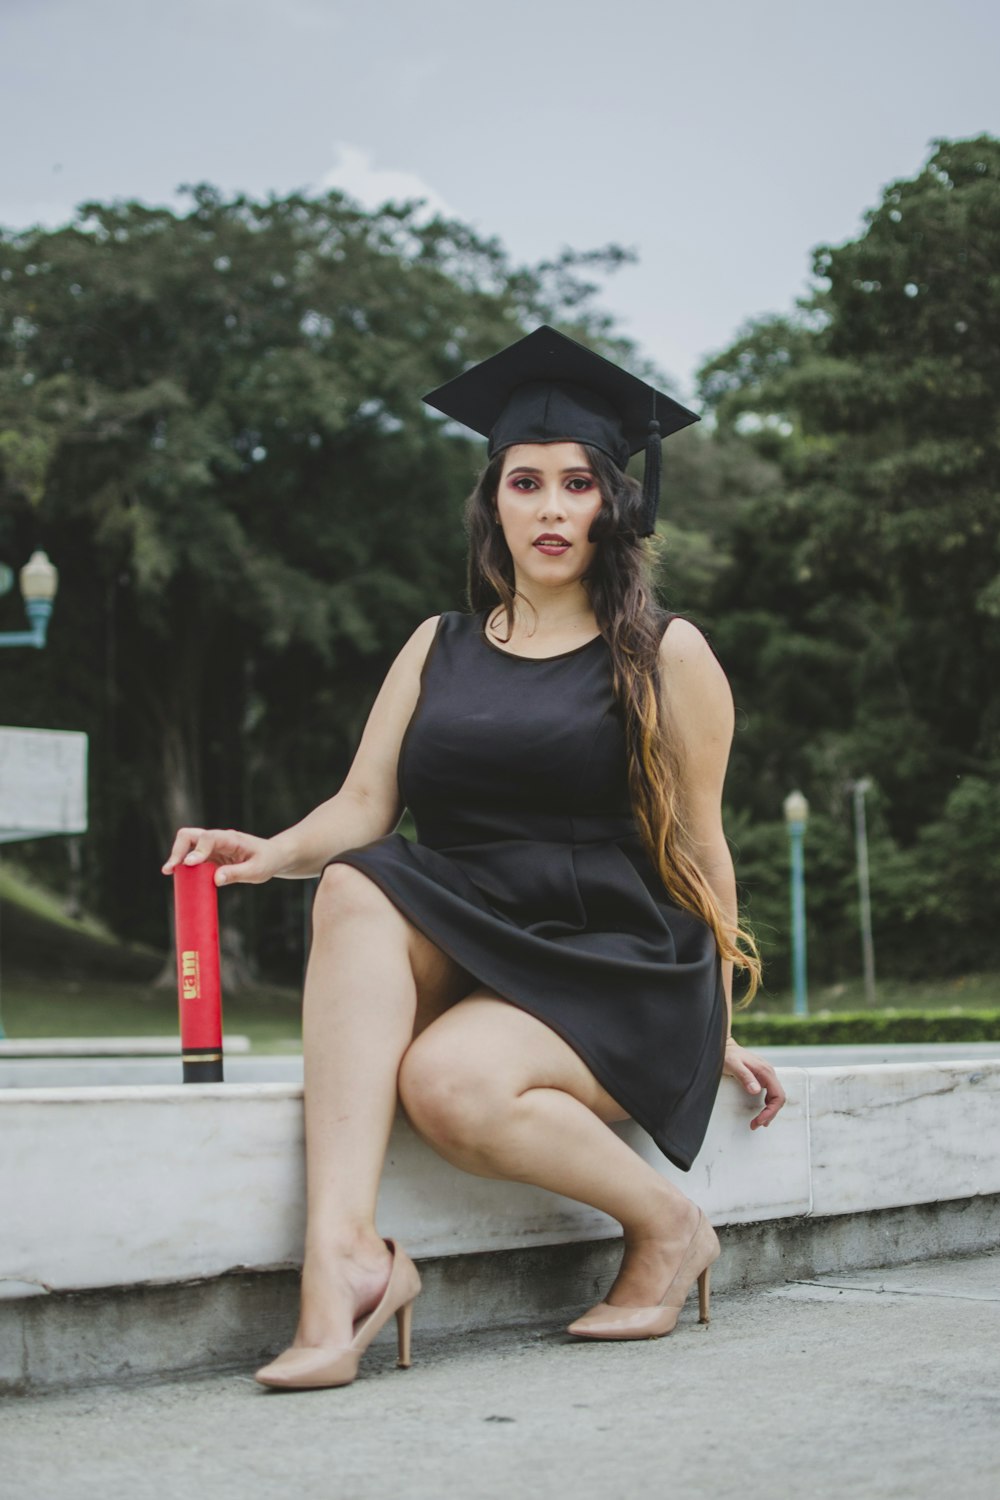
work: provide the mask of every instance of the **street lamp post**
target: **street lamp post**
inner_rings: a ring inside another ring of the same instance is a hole
[[[859,915],[861,931],[864,982],[867,1005],[874,1008],[877,1003],[875,973],[865,801],[865,794],[872,788],[872,780],[866,776],[848,783],[853,794],[854,825],[859,896]]]
[[[0,633],[0,647],[27,647],[44,648],[54,600],[58,587],[58,571],[43,551],[37,549],[21,569],[19,577],[22,597],[31,628],[27,631]]]
[[[49,622],[58,585],[58,572],[44,551],[36,550],[20,570],[19,579],[22,597],[31,628],[29,631],[0,633],[0,647],[32,647],[40,649],[45,647]],[[8,591],[12,582],[10,570],[4,565],[0,565],[0,596]],[[0,1018],[0,1040],[6,1036]]]
[[[794,996],[794,1014],[802,1016],[808,1015],[806,975],[806,937],[805,914],[803,840],[809,809],[808,801],[800,791],[794,790],[784,800],[783,809],[790,836],[791,904]]]

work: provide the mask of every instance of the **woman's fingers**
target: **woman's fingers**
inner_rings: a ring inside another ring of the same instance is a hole
[[[750,1094],[757,1095],[763,1091],[765,1095],[764,1107],[750,1122],[751,1129],[769,1125],[786,1101],[786,1094],[779,1081],[774,1066],[762,1059],[737,1047],[727,1050],[726,1073],[737,1080]]]
[[[198,838],[193,847],[182,860],[185,865],[193,865],[204,862],[216,853],[218,845],[218,837],[215,831],[206,831]]]
[[[185,828],[179,831],[169,858],[162,868],[164,874],[171,874],[178,864],[194,866],[210,860],[221,866],[228,866],[237,879],[260,877],[258,854],[267,841],[233,830]]]
[[[264,868],[261,860],[255,855],[250,858],[236,863],[219,866],[214,877],[216,886],[242,882],[261,883],[270,878],[269,872]]]
[[[772,1066],[760,1060],[755,1060],[755,1067],[761,1078],[761,1082],[765,1092],[765,1107],[750,1121],[751,1129],[769,1125],[786,1101],[786,1095]]]
[[[198,839],[206,833],[205,829],[185,827],[178,830],[170,854],[162,867],[162,872],[166,874],[172,873],[175,866],[182,861],[196,844]]]
[[[740,1082],[751,1094],[759,1094],[763,1086],[754,1072],[748,1065],[741,1063],[737,1075]]]

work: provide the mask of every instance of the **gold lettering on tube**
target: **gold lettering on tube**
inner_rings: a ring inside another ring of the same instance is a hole
[[[200,969],[199,952],[195,950],[181,952],[181,973],[183,998],[187,1000],[200,999]]]

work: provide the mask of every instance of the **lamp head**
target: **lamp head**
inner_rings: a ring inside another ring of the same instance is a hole
[[[809,805],[807,800],[800,790],[793,790],[784,800],[783,805],[784,815],[787,822],[804,824],[807,820],[809,811]]]
[[[58,587],[58,571],[43,550],[36,550],[22,568],[19,577],[22,596],[25,602],[34,601],[51,602],[55,597]]]

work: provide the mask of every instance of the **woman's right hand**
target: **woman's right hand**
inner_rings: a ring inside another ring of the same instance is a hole
[[[210,860],[219,866],[214,877],[216,886],[232,883],[263,883],[280,872],[281,864],[270,840],[234,830],[207,829],[184,827],[177,832],[170,855],[162,867],[162,873],[169,876],[180,863],[191,866]]]

